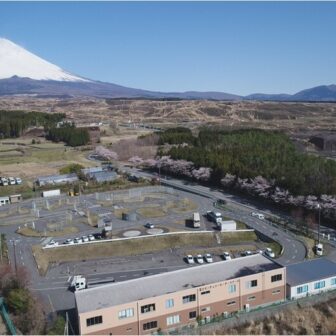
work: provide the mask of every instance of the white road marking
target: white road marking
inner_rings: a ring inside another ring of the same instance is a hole
[[[126,275],[121,275],[118,277],[122,278],[126,278]]]

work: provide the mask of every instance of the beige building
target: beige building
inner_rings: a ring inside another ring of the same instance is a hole
[[[199,320],[207,320],[214,316],[227,314],[238,311],[285,300],[286,275],[285,268],[260,254],[198,266],[117,283],[111,284],[76,292],[75,296],[78,314],[80,334],[131,335],[149,334],[158,330],[175,329],[184,325],[192,324]]]

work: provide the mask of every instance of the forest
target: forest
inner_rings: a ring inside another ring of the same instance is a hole
[[[54,126],[58,122],[65,118],[65,114],[61,113],[55,113],[53,114],[38,112],[10,111],[0,110],[0,138],[16,138],[21,136],[29,127],[33,127],[42,126],[46,128]]]
[[[299,152],[286,134],[278,131],[267,131],[254,129],[229,131],[215,128],[202,128],[197,136],[192,136],[190,129],[176,128],[160,133],[160,144],[166,143],[173,144],[167,152],[159,151],[159,155],[169,155],[171,159],[191,161],[197,167],[208,167],[212,169],[210,179],[211,183],[220,183],[227,173],[243,179],[250,179],[261,176],[269,181],[274,185],[287,190],[294,195],[336,195],[336,162],[319,157],[306,154]]]
[[[88,144],[90,140],[89,131],[85,128],[76,128],[74,124],[67,123],[58,128],[54,127],[50,128],[47,133],[46,138],[54,142],[61,142],[59,141],[65,142],[67,146],[75,147]]]

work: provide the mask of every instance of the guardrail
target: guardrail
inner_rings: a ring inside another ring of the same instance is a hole
[[[6,308],[5,305],[4,301],[2,297],[0,297],[0,313],[3,318],[6,325],[11,335],[16,335],[16,329],[11,319],[10,318]]]

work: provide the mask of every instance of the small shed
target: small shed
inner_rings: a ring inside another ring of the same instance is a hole
[[[227,220],[223,221],[223,220],[217,223],[217,224],[221,232],[226,231],[235,231],[237,226],[236,221],[232,220]]]
[[[11,195],[9,196],[10,200],[10,203],[18,203],[22,201],[22,197],[21,194],[17,194],[15,195]]]

